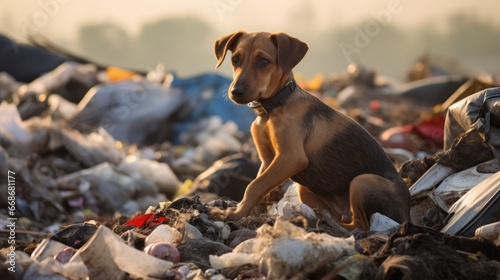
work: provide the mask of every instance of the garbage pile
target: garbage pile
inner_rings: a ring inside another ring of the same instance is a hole
[[[438,71],[411,74],[412,82],[396,83],[358,64],[349,65],[347,71],[309,80],[297,78],[299,84],[329,104],[353,117],[378,139],[408,184],[412,198],[412,223],[400,225],[380,214],[372,216],[370,232],[346,231],[325,212],[316,211],[298,201],[296,184],[288,182],[273,192],[258,214],[236,221],[221,221],[211,215],[212,210],[235,206],[242,197],[247,184],[255,178],[260,164],[248,132],[254,113],[231,102],[225,97],[231,79],[210,73],[182,79],[160,66],[147,73],[100,65],[72,57],[62,56],[33,46],[19,45],[17,56],[0,62],[0,182],[11,189],[0,192],[0,279],[416,279],[496,279],[500,273],[500,189],[498,142],[500,83],[495,77],[471,77]],[[44,62],[33,68],[24,60],[35,56]],[[0,36],[0,44],[15,44],[7,38]],[[10,48],[0,49],[0,57],[5,56]]]

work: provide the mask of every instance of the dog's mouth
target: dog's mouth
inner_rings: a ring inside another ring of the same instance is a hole
[[[243,105],[248,103],[251,101],[246,101],[246,99],[242,99],[234,97],[231,97],[231,100],[235,103],[239,105]]]
[[[259,101],[262,94],[260,92],[256,94],[247,94],[240,96],[231,94],[229,95],[231,100],[235,103],[240,105],[244,105],[254,101],[258,102]]]

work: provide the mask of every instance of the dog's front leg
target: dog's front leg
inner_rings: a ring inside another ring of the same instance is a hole
[[[261,176],[265,170],[269,167],[275,156],[275,151],[274,151],[272,143],[269,138],[266,132],[265,125],[257,121],[252,124],[251,130],[252,136],[259,158],[261,161],[261,165],[256,177]]]
[[[272,190],[303,169],[308,165],[308,160],[304,148],[304,142],[306,133],[304,133],[299,125],[292,121],[296,114],[285,114],[286,112],[280,110],[275,113],[274,117],[267,119],[258,119],[252,126],[251,132],[262,163],[258,176],[247,187],[243,198],[236,208],[226,210],[226,218],[233,219],[237,219],[249,215],[256,205]],[[291,116],[285,119],[284,116]]]
[[[256,177],[258,177],[262,175],[265,170],[267,170],[267,169],[272,161],[272,159],[271,159],[268,161],[262,159],[261,161],[262,161]]]
[[[271,163],[268,168],[263,171],[260,175],[247,186],[243,200],[239,203],[237,208],[233,211],[229,210],[227,214],[227,218],[232,219],[237,219],[249,215],[253,209],[263,198],[267,194],[272,190],[303,169],[307,166],[308,162],[307,158],[301,146],[292,153],[286,153],[282,155],[277,155]]]

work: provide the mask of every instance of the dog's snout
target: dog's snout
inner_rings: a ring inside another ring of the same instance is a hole
[[[240,96],[244,94],[245,92],[245,87],[241,85],[236,85],[231,88],[231,93],[236,96]]]

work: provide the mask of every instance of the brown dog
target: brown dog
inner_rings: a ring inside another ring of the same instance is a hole
[[[257,176],[247,187],[243,198],[236,208],[228,209],[225,213],[227,219],[236,219],[249,215],[256,205],[272,190],[290,178],[299,184],[299,194],[301,201],[312,207],[328,210],[341,225],[348,229],[358,228],[368,231],[371,214],[378,212],[387,216],[400,223],[410,220],[410,198],[408,189],[390,160],[376,140],[362,127],[352,119],[322,102],[296,85],[293,77],[292,70],[304,56],[309,48],[305,43],[284,33],[249,33],[239,31],[223,37],[215,42],[215,55],[218,61],[216,68],[221,65],[228,50],[232,52],[233,81],[228,92],[231,99],[238,104],[248,104],[258,115],[251,128],[251,132],[262,164]]]

